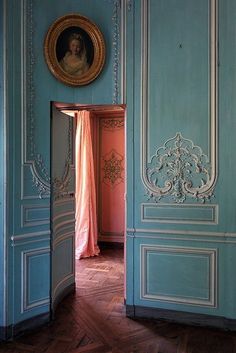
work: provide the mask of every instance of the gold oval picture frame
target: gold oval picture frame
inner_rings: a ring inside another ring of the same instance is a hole
[[[86,17],[79,14],[68,14],[56,20],[50,27],[46,35],[44,45],[44,53],[46,62],[51,73],[60,81],[70,86],[77,86],[86,85],[95,80],[100,73],[105,63],[105,44],[103,36],[98,27],[90,20]]]

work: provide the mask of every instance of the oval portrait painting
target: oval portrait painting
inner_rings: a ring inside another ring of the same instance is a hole
[[[50,27],[45,39],[44,52],[46,61],[49,68],[53,75],[63,83],[73,86],[85,85],[93,81],[100,73],[103,67],[105,60],[105,44],[102,34],[96,25],[84,16],[73,14],[60,17],[51,27]]]

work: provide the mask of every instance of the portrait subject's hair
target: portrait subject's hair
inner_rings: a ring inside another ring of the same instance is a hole
[[[85,44],[84,39],[82,35],[78,33],[71,33],[68,38],[68,45],[70,45],[70,44],[73,40],[77,40],[79,41],[81,46],[81,50],[79,51],[84,52],[85,50]]]

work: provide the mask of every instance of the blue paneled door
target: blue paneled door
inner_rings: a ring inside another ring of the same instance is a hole
[[[63,297],[75,288],[75,260],[74,250],[75,214],[75,180],[74,157],[74,131],[75,121],[73,117],[63,113],[53,106],[51,116],[51,311],[53,313],[57,305]]]

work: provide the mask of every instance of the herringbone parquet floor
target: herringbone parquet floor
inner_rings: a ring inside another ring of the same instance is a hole
[[[160,321],[138,320],[132,320],[125,317],[125,308],[123,302],[123,250],[105,249],[99,257],[81,260],[77,261],[77,292],[69,296],[59,305],[54,322],[30,334],[25,335],[12,342],[0,344],[0,352],[17,353],[92,353],[232,353],[236,352],[236,333],[217,330],[180,325]]]

